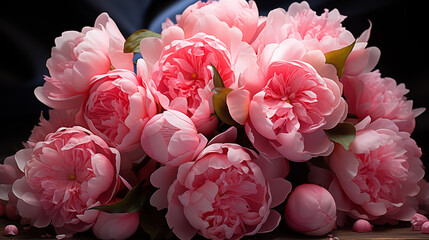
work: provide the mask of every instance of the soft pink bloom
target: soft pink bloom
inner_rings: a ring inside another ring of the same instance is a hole
[[[178,166],[186,162],[193,161],[207,144],[207,140],[203,135],[198,133],[194,124],[189,117],[178,111],[172,110],[168,110],[155,116],[149,121],[145,127],[141,136],[141,145],[144,151],[154,160],[168,166]]]
[[[253,235],[257,233],[273,231],[280,221],[280,214],[274,210],[270,209],[283,202],[291,189],[291,184],[284,179],[288,168],[284,159],[270,162],[262,158],[257,158],[254,152],[235,144],[221,143],[212,143],[201,152],[196,161],[182,164],[178,169],[168,166],[160,168],[151,176],[151,181],[154,186],[161,188],[151,197],[151,204],[159,209],[168,207],[166,218],[169,226],[180,239],[190,239],[197,233],[207,238],[214,239],[238,239],[245,235]]]
[[[336,226],[336,207],[334,199],[328,191],[324,188],[314,184],[302,184],[295,188],[295,189],[290,195],[286,204],[285,212],[286,222],[292,229],[298,232],[313,236],[322,236],[332,231]]]
[[[91,131],[102,138],[111,146],[116,148],[122,153],[132,152],[138,155],[136,151],[141,151],[140,138],[144,126],[149,120],[153,116],[157,113],[157,107],[154,99],[144,83],[136,77],[133,72],[126,70],[119,69],[111,71],[106,74],[95,76],[95,83],[88,93],[88,97],[84,101],[82,107],[77,117],[80,118]]]
[[[161,57],[152,70],[151,85],[155,96],[163,108],[169,110],[177,110],[189,116],[196,126],[199,132],[206,134],[210,134],[217,126],[217,119],[213,114],[214,110],[211,101],[213,85],[210,64],[213,64],[218,70],[223,80],[226,87],[234,87],[237,83],[233,72],[230,52],[222,42],[211,36],[203,34],[198,34],[193,37],[185,40],[180,40],[174,41],[163,49]]]
[[[361,120],[368,116],[370,116],[373,121],[379,118],[383,118],[393,120],[398,127],[400,131],[405,131],[410,133],[414,130],[415,124],[415,117],[422,113],[425,110],[421,108],[413,109],[413,101],[408,99],[404,96],[410,91],[404,87],[406,86],[402,83],[398,85],[394,79],[390,78],[382,78],[379,71],[372,71],[374,72],[365,73],[355,76],[345,76],[341,78],[341,81],[344,85],[344,95],[347,101],[349,108],[349,112],[356,115]]]
[[[257,38],[252,45],[259,54],[269,43],[279,43],[286,39],[293,38],[303,42],[307,49],[316,50],[321,50],[323,53],[342,48],[350,44],[354,41],[353,35],[340,24],[346,17],[341,15],[337,9],[330,11],[326,9],[319,17],[316,12],[312,10],[307,2],[304,1],[300,3],[292,3],[286,11],[280,8],[270,11],[265,22],[265,26]]]
[[[122,239],[126,239],[132,236],[137,230],[139,226],[139,212],[129,213],[115,213],[113,214],[104,212],[100,212],[92,228],[94,235],[99,239],[113,239],[117,240]],[[115,199],[108,204],[113,204],[121,199]]]
[[[356,220],[353,226],[353,231],[362,233],[371,232],[372,230],[372,225],[367,220],[363,219]]]
[[[335,173],[335,177],[329,186],[329,190],[336,200],[338,210],[345,212],[352,217],[381,222],[391,220],[410,221],[417,209],[417,201],[415,197],[419,191],[418,183],[424,176],[423,164],[420,159],[422,152],[407,132],[401,132],[391,120],[385,119],[378,119],[371,123],[368,117],[356,125],[356,139],[351,143],[349,152],[345,150],[341,145],[337,145],[328,160],[331,170]]]
[[[196,28],[204,22],[205,18],[214,17],[222,23],[226,23],[230,27],[237,27],[242,33],[243,37],[243,41],[250,43],[253,38],[257,28],[258,24],[259,15],[256,3],[252,0],[248,2],[245,0],[221,0],[217,1],[213,1],[203,2],[199,1],[186,8],[182,14],[177,16],[177,25],[183,29],[186,37],[190,37],[197,33]]]
[[[271,63],[266,70],[265,78],[268,84],[254,96],[249,105],[249,119],[246,124],[246,133],[256,149],[269,158],[273,158],[281,156],[293,161],[305,161],[315,156],[326,156],[332,152],[334,145],[328,138],[323,130],[332,128],[345,118],[347,110],[344,99],[342,99],[340,86],[333,80],[322,76],[310,65],[302,61],[295,60],[291,61],[278,60]]]
[[[420,231],[422,227],[422,226],[425,222],[429,221],[428,218],[421,214],[417,213],[415,214],[414,214],[410,222],[411,224],[412,230],[415,230]]]
[[[18,235],[18,231],[19,232],[17,227],[15,226],[17,225],[8,225],[4,227],[3,231],[3,235],[6,236],[14,236]]]
[[[36,88],[35,93],[38,99],[47,105],[55,109],[77,109],[89,89],[95,75],[107,73],[111,67],[118,68],[133,69],[132,59],[133,53],[123,53],[123,45],[125,40],[113,20],[109,17],[107,13],[103,13],[98,16],[93,27],[84,27],[81,32],[73,31],[65,31],[62,36],[55,39],[56,46],[52,48],[51,58],[47,60],[47,67],[51,77],[45,77],[45,83],[43,87]]]
[[[429,221],[424,223],[423,224],[421,228],[421,232],[423,233],[427,233],[425,234],[429,233]]]
[[[108,203],[117,190],[120,161],[120,156],[117,150],[108,146],[106,142],[86,129],[79,127],[61,128],[55,132],[47,135],[45,139],[37,143],[34,148],[29,148],[18,151],[15,156],[16,162],[19,168],[25,175],[13,183],[12,190],[18,199],[17,207],[21,216],[30,220],[31,224],[36,227],[43,227],[52,224],[59,233],[79,232],[89,229],[98,215],[98,211],[87,210],[94,206]]]

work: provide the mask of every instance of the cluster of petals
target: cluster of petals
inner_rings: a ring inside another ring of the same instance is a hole
[[[284,179],[287,167],[285,160],[273,163],[259,157],[252,151],[232,143],[218,143],[214,141],[201,152],[195,161],[184,163],[177,168],[166,166],[159,169],[151,176],[151,181],[154,186],[161,188],[151,197],[151,203],[159,209],[168,208],[166,217],[168,225],[180,239],[190,239],[197,233],[207,238],[214,239],[238,239],[245,235],[252,235],[258,233],[271,231],[280,223],[280,214],[272,208],[284,201],[291,188],[291,184]]]
[[[56,46],[52,48],[51,57],[46,63],[50,76],[45,77],[45,84],[41,87],[35,88],[35,94],[40,101],[52,108],[57,109],[78,109],[81,103],[90,87],[92,77],[99,74],[107,73],[112,67],[132,70],[133,66],[132,61],[133,55],[129,53],[127,54],[123,52],[123,45],[125,40],[114,22],[107,13],[103,13],[98,16],[93,27],[84,27],[81,32],[75,31],[67,31],[55,40]]]
[[[17,208],[21,217],[28,219],[33,226],[40,227],[45,227],[51,224],[56,228],[57,232],[67,233],[84,231],[90,228],[98,215],[99,211],[87,209],[95,206],[108,203],[117,192],[120,163],[120,156],[117,150],[108,146],[106,142],[86,129],[79,127],[59,128],[56,132],[48,134],[44,140],[37,143],[34,148],[28,148],[18,151],[15,155],[16,164],[24,175],[13,183],[12,190],[17,199]]]
[[[316,183],[322,179],[329,179],[324,183],[318,182],[327,185],[329,190],[335,198],[338,210],[346,213],[354,218],[357,218],[382,222],[393,220],[409,221],[416,212],[418,205],[416,197],[420,190],[418,184],[422,179],[424,175],[423,165],[421,159],[421,150],[411,138],[409,133],[400,131],[393,121],[386,119],[378,119],[372,122],[369,116],[356,125],[356,138],[352,143],[348,152],[342,146],[337,145],[327,161],[334,175],[317,168],[313,168],[313,179]]]

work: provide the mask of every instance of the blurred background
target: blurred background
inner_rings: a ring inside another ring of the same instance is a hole
[[[102,12],[108,12],[126,38],[138,29],[148,29],[160,33],[161,23],[169,16],[173,21],[177,15],[196,0],[67,0],[65,1],[10,1],[0,9],[0,41],[1,45],[0,86],[0,163],[5,157],[13,154],[22,147],[22,142],[27,140],[33,126],[37,124],[41,112],[48,110],[35,97],[33,93],[35,87],[43,85],[43,76],[48,74],[45,64],[55,40],[65,30],[80,30],[85,26],[93,26],[96,17]],[[336,8],[348,18],[342,24],[357,37],[369,27],[369,19],[373,25],[369,46],[377,46],[381,51],[381,57],[376,69],[380,70],[383,77],[392,77],[399,83],[405,83],[410,92],[407,97],[414,101],[414,107],[429,107],[429,75],[425,72],[429,70],[428,31],[429,21],[424,6],[419,6],[416,1],[398,0],[308,0],[310,7],[319,14],[326,8],[330,10]],[[429,167],[429,113],[425,112],[417,118],[415,131],[412,136],[423,151],[422,161]],[[287,8],[294,1],[278,0],[255,0],[261,15],[266,15],[271,10],[278,7]]]

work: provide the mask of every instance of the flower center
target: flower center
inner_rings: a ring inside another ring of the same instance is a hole
[[[70,174],[69,177],[70,180],[76,180],[76,176],[74,174]]]

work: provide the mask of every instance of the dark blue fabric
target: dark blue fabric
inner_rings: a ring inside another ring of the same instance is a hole
[[[0,125],[0,160],[5,156],[14,153],[29,135],[30,131],[37,122],[42,110],[47,110],[33,95],[34,88],[43,84],[43,76],[48,74],[45,64],[50,55],[50,50],[54,45],[54,39],[67,30],[79,30],[85,26],[92,26],[97,16],[102,12],[108,12],[117,24],[125,37],[140,29],[145,28],[157,32],[161,32],[161,23],[168,17],[174,20],[177,15],[196,0],[129,0],[125,1],[111,0],[67,0],[65,1],[10,1],[0,9],[0,38],[1,44],[0,85],[0,106],[2,123]],[[428,64],[427,30],[427,21],[424,6],[419,6],[415,1],[383,0],[363,0],[355,1],[333,0],[308,0],[310,7],[320,14],[325,9],[339,9],[340,13],[349,17],[343,23],[356,37],[369,26],[368,20],[372,21],[373,29],[369,45],[380,47],[382,54],[378,66],[383,76],[393,77],[399,82],[404,82],[411,91],[408,97],[414,101],[416,107],[426,107],[429,99],[429,80],[426,73]],[[429,114],[425,113],[417,119],[417,127],[413,135],[423,150],[425,161],[429,146],[426,137],[429,133]],[[271,9],[279,7],[287,8],[294,1],[276,0],[255,0],[262,15],[266,15]]]

